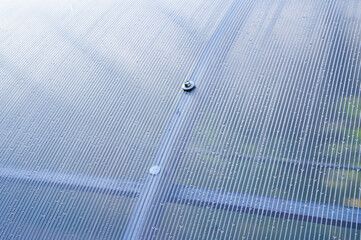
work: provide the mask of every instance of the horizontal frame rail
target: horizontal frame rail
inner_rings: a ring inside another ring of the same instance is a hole
[[[262,157],[252,156],[237,154],[228,154],[216,153],[200,151],[195,151],[195,154],[201,154],[205,156],[217,156],[221,158],[231,159],[237,159],[242,160],[253,161],[256,159],[260,161],[260,162],[269,163],[271,164],[276,163],[288,165],[302,166],[306,168],[310,168],[312,167],[322,169],[337,169],[353,171],[353,170],[359,172],[361,171],[361,167],[349,166],[340,164],[324,163],[320,162],[302,161],[298,161],[290,159],[284,158],[272,158]]]
[[[351,207],[285,199],[247,194],[235,193],[211,190],[193,187],[174,185],[167,201],[179,204],[188,204],[201,207],[209,206],[223,210],[242,212],[253,214],[304,221],[357,229],[361,229],[361,209],[357,208]],[[40,184],[47,186],[64,187],[81,191],[86,191],[103,192],[107,194],[120,195],[124,195],[130,197],[137,197],[144,185],[140,182],[129,180],[108,178],[66,173],[62,173],[46,171],[34,171],[10,168],[0,168],[0,176],[1,184],[7,184],[8,181],[15,182],[33,184]]]
[[[198,188],[182,186],[176,186],[171,197],[170,202],[182,204],[189,204],[200,207],[209,206],[220,209],[255,214],[259,214],[267,216],[297,220],[351,228],[361,229],[361,213],[360,209],[350,207],[317,203],[304,201],[300,201],[247,194],[234,193],[210,190]]]

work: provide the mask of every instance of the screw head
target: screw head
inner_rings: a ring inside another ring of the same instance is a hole
[[[184,82],[182,86],[183,90],[188,91],[192,90],[195,86],[195,83],[192,81],[187,80],[187,81]]]

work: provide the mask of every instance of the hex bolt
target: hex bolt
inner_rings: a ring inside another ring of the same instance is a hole
[[[187,81],[184,82],[182,86],[183,90],[185,91],[189,91],[195,88],[195,83],[192,81],[187,80]]]

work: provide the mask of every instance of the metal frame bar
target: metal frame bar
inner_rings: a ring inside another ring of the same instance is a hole
[[[361,167],[350,166],[339,164],[340,165],[329,163],[314,162],[308,161],[303,161],[303,162],[285,158],[271,158],[263,157],[258,159],[261,161],[267,163],[272,163],[274,162],[287,165],[297,165],[307,167],[324,168],[348,170],[352,171],[353,170],[359,172],[361,171]],[[241,160],[253,161],[256,157],[254,156],[243,155],[237,154],[227,154],[217,153],[217,155],[223,158],[233,158]],[[210,156],[215,155],[215,154],[211,152],[198,151],[195,153],[199,153],[206,156]]]
[[[167,202],[172,202],[178,204],[186,204],[200,207],[209,206],[223,210],[230,211],[244,212],[248,213],[295,220],[310,222],[356,229],[361,230],[361,209],[357,208],[335,205],[336,206],[304,201],[300,201],[270,197],[210,190],[200,188],[174,185],[173,186]],[[67,174],[55,172],[40,172],[10,168],[0,168],[0,178],[3,185],[10,181],[14,182],[34,184],[40,183],[44,185],[60,187],[73,188],[80,191],[89,191],[104,192],[105,194],[122,195],[129,197],[137,197],[144,187],[143,183],[129,180],[87,176],[83,175]]]
[[[361,229],[361,209],[343,206],[323,204],[311,202],[291,200],[278,198],[236,193],[208,190],[194,187],[176,186],[174,193],[169,201],[172,202],[182,204],[189,204],[201,207],[206,206],[210,206],[224,210],[228,210],[233,211],[264,215],[274,217],[311,222],[357,229]]]

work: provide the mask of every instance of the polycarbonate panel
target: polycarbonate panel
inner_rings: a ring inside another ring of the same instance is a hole
[[[27,1],[14,0],[0,2],[0,239],[299,239],[360,239],[361,221],[361,145],[359,141],[361,118],[361,0],[312,1],[290,0],[170,1],[166,0],[146,1],[109,0]],[[192,80],[197,87],[187,93],[180,88],[185,80]]]
[[[116,1],[112,0],[98,1],[14,1],[0,2],[0,190],[0,239],[40,239],[47,238],[102,239],[122,238],[134,206],[160,144],[168,123],[183,92],[181,85],[197,63],[208,41],[230,4],[226,1],[214,1],[209,3],[205,1]]]
[[[123,195],[117,195],[110,192],[102,192],[90,191],[86,189],[76,189],[65,186],[60,187],[55,184],[54,185],[32,184],[27,181],[10,184],[2,185],[0,190],[2,195],[0,205],[2,214],[1,231],[1,239],[110,239],[121,235],[127,223],[127,218],[131,213],[134,205],[135,199]]]
[[[249,239],[276,239],[313,238],[360,239],[360,215],[361,165],[359,136],[361,119],[360,111],[361,47],[361,1],[235,1],[226,15],[235,20],[225,24],[223,35],[206,65],[195,69],[192,78],[198,87],[188,95],[187,104],[190,105],[170,153],[165,172],[153,198],[154,208],[150,208],[140,236],[161,239],[172,235],[177,239],[239,239],[241,235]],[[226,217],[232,212],[251,214],[234,214],[231,220]],[[209,215],[209,207],[220,209]],[[189,211],[189,205],[198,206]]]
[[[9,3],[3,2],[1,6],[12,8],[2,13],[1,56],[1,91],[0,95],[1,143],[1,165],[6,167],[80,173],[109,177],[144,178],[166,126],[182,92],[180,86],[199,58],[203,48],[222,14],[218,1],[207,6],[207,11],[198,11],[194,8],[202,6],[202,2],[194,3],[190,9],[190,2],[160,3],[117,1],[67,1],[10,1]]]

